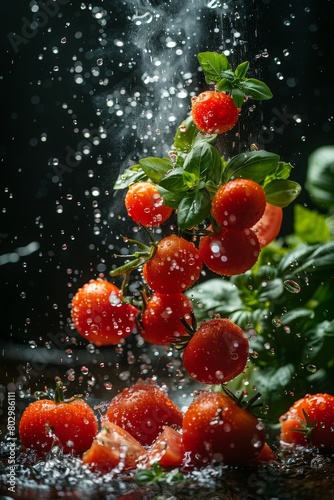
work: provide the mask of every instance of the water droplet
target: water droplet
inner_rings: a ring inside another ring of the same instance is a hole
[[[299,293],[301,290],[301,288],[299,284],[293,280],[285,280],[283,283],[285,289],[291,293]]]
[[[317,369],[318,368],[314,365],[312,364],[308,364],[310,365],[307,365],[306,369],[311,373],[316,373]]]
[[[272,324],[273,326],[277,328],[281,327],[282,325],[282,324],[279,318],[275,317],[274,319],[273,317]]]

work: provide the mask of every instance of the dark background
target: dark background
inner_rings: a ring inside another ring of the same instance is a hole
[[[0,260],[2,307],[0,329],[2,350],[1,383],[5,386],[9,383],[27,387],[38,384],[48,369],[47,357],[39,364],[16,346],[23,345],[32,349],[42,349],[51,345],[63,350],[59,359],[51,355],[50,360],[59,366],[59,374],[74,366],[76,349],[85,351],[85,341],[78,338],[69,323],[70,301],[77,288],[101,272],[107,274],[114,262],[112,254],[121,250],[120,233],[132,230],[124,216],[121,193],[112,191],[113,183],[122,169],[142,156],[168,154],[176,127],[188,113],[190,99],[177,97],[182,81],[190,94],[205,86],[197,69],[196,54],[200,51],[230,49],[232,63],[250,60],[252,75],[264,80],[273,91],[274,99],[245,111],[240,129],[239,149],[254,142],[294,165],[293,179],[304,183],[309,154],[320,145],[333,144],[333,114],[331,63],[333,56],[333,2],[324,0],[227,2],[227,10],[216,0],[185,2],[101,1],[96,4],[66,1],[38,3],[53,10],[45,10],[37,25],[30,26],[37,17],[32,3],[15,0],[1,3],[1,74],[2,128],[0,144],[1,162],[1,193]],[[286,234],[292,230],[292,207],[286,213],[283,230]],[[101,126],[106,130],[106,137],[95,144]],[[162,97],[161,90],[176,86],[168,98]],[[312,206],[304,190],[299,201]],[[176,47],[165,48],[169,38],[176,43]],[[75,83],[75,75],[82,76],[84,84]],[[167,116],[176,115],[176,122],[169,122]],[[183,55],[175,55],[177,47],[183,50]],[[81,157],[74,158],[74,151],[81,153]],[[47,372],[51,377],[58,371]],[[91,360],[98,365],[98,357]]]

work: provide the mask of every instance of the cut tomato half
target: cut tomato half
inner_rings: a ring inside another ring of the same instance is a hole
[[[280,207],[274,206],[267,203],[264,214],[258,222],[252,228],[255,232],[258,238],[261,248],[263,248],[273,241],[278,235],[280,231],[282,223],[283,217],[283,209]]]
[[[184,457],[184,450],[182,442],[182,435],[171,427],[167,426],[157,438],[150,448],[148,456],[148,461],[147,463],[148,467],[154,463],[159,463],[163,467],[177,467],[182,465]]]

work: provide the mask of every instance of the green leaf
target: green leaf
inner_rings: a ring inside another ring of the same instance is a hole
[[[196,145],[202,142],[212,143],[216,140],[217,136],[216,134],[203,134],[199,132],[192,119],[191,114],[182,122],[178,128],[174,138],[174,142],[173,147],[177,152],[182,154],[187,153]]]
[[[236,69],[235,70],[234,74],[236,78],[244,79],[245,78],[249,68],[249,63],[250,62],[246,61],[238,65]]]
[[[114,190],[124,189],[129,187],[133,183],[148,179],[145,173],[140,167],[139,165],[135,165],[124,170],[118,177],[113,187]]]
[[[231,92],[233,88],[232,82],[230,79],[226,78],[222,78],[217,84],[217,89],[218,91]]]
[[[259,80],[253,78],[249,78],[242,81],[238,84],[240,89],[242,89],[245,95],[255,100],[267,100],[273,97],[272,93],[267,85],[263,82]]]
[[[239,154],[233,157],[228,163],[223,173],[223,180],[226,181],[241,177],[245,178],[249,178],[261,184],[266,178],[266,176],[273,172],[277,166],[279,161],[279,156],[276,154],[268,152],[264,150],[259,150]]]
[[[222,71],[220,75],[222,78],[226,78],[226,79],[231,81],[231,83],[233,82],[234,78],[234,73],[232,69],[224,71]]]
[[[191,172],[200,180],[210,180],[215,183],[219,183],[221,178],[222,168],[222,161],[219,153],[213,146],[207,143],[201,143],[193,148],[189,154],[186,157],[183,165],[185,172]]]
[[[232,93],[232,98],[237,108],[241,108],[244,102],[245,95],[243,91],[238,88],[233,88]]]
[[[333,363],[334,341],[334,320],[328,321],[326,320],[322,322],[314,325],[305,333],[306,345],[302,357],[302,361],[306,367],[311,363],[313,364],[315,369],[318,369],[324,367],[328,364]]]
[[[269,183],[264,186],[267,202],[273,205],[278,206],[283,208],[286,207],[297,198],[301,191],[301,187],[299,183],[286,179],[275,179]]]
[[[305,187],[314,203],[319,207],[329,209],[334,207],[334,146],[323,146],[313,151],[308,158],[308,164]]]
[[[320,243],[325,243],[331,239],[330,231],[325,216],[314,210],[310,210],[297,203],[294,208],[294,231],[299,238],[305,243],[311,244]]]
[[[159,183],[162,178],[173,168],[173,164],[169,158],[165,158],[147,157],[139,161],[140,166],[147,176],[151,180],[156,183]]]
[[[209,193],[204,189],[202,190],[193,190],[187,193],[182,199],[179,204],[177,214],[178,227],[182,230],[185,230],[193,227],[200,223],[207,218],[210,212],[211,203]]]
[[[333,274],[334,270],[334,240],[326,243],[311,246],[305,245],[301,245],[291,251],[283,257],[279,264],[278,269],[279,273],[284,279],[297,277],[298,278],[302,272],[308,273],[312,273],[313,276],[319,273],[320,274],[329,271]]]
[[[227,58],[224,54],[219,54],[215,52],[203,52],[198,54],[198,59],[199,63],[203,70],[205,77],[207,83],[217,83],[221,78],[221,72],[230,69],[230,65]]]
[[[174,209],[177,209],[181,200],[182,200],[184,194],[182,191],[176,192],[170,191],[165,189],[159,185],[157,185],[157,189],[165,204]]]
[[[168,172],[160,181],[159,185],[165,189],[169,191],[176,192],[181,191],[185,188],[183,173],[184,169],[181,167],[176,167]]]

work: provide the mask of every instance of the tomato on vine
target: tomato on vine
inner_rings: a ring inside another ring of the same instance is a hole
[[[230,320],[226,318],[217,318],[202,322],[198,330],[193,333],[184,350],[182,359],[184,367],[190,378],[206,384],[221,384],[230,381],[238,375],[245,369],[249,353],[249,344],[245,333],[240,327]]]
[[[205,91],[192,98],[192,107],[191,111],[193,120],[198,129],[203,132],[210,134],[221,134],[230,130],[233,128],[238,120],[240,110],[236,106],[231,96],[224,92],[212,91]]]
[[[166,221],[171,216],[173,209],[164,204],[164,203],[155,184],[148,182],[142,181],[130,185],[125,196],[125,205],[128,215],[137,223],[143,226],[152,227],[158,226]]]
[[[208,269],[219,275],[225,276],[229,276],[241,274],[252,268],[258,259],[260,252],[260,245],[257,237],[254,231],[248,228],[240,230],[231,229],[223,226],[219,231],[213,234],[202,237],[199,244],[199,251],[201,259]]]
[[[199,252],[193,243],[185,239],[173,234],[162,239],[158,243],[153,257],[144,264],[142,273],[144,279],[151,289],[158,293],[169,294],[182,292],[188,289],[199,279],[202,268],[202,263]]]
[[[135,326],[136,317],[139,311],[136,307],[129,303],[123,301],[122,293],[120,289],[111,283],[103,279],[93,279],[80,288],[72,299],[71,308],[71,315],[73,323],[78,332],[87,340],[97,346],[112,345],[116,345],[124,338],[131,334]]]

